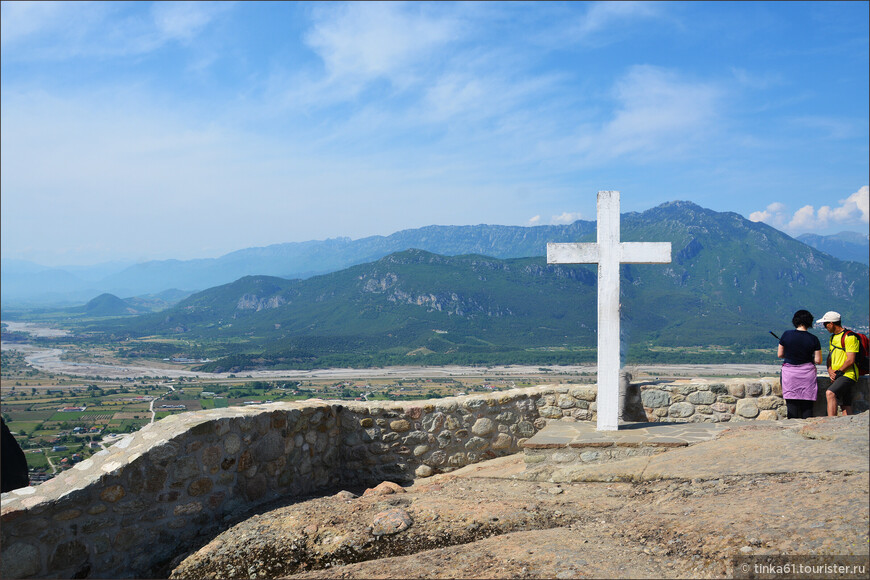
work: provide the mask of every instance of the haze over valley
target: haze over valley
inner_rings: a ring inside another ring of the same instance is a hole
[[[214,261],[153,263],[129,275],[128,281],[147,271],[152,284],[225,277],[232,280],[192,294],[150,286],[154,294],[125,299],[105,292],[80,306],[27,310],[4,305],[4,319],[49,319],[61,324],[79,337],[123,344],[122,356],[158,360],[166,358],[208,359],[195,369],[204,372],[239,372],[260,369],[307,369],[418,364],[441,365],[577,364],[595,361],[597,277],[593,266],[548,266],[542,254],[548,242],[594,242],[596,223],[581,220],[565,226],[436,226],[354,241],[348,239],[244,250]],[[643,212],[623,215],[623,241],[660,240],[672,243],[671,264],[622,266],[622,322],[627,363],[772,363],[770,330],[783,331],[796,309],[839,310],[851,328],[868,327],[868,266],[857,262],[840,260],[768,226],[733,213],[708,210],[690,202],[670,202]],[[318,265],[330,273],[294,278],[255,274],[235,278],[241,268],[296,272]]]

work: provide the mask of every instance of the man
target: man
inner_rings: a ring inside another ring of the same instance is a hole
[[[855,361],[860,345],[858,338],[852,333],[842,336],[846,329],[841,325],[841,314],[830,310],[817,322],[822,324],[831,334],[827,369],[832,382],[826,391],[827,407],[827,416],[836,416],[838,405],[842,407],[845,414],[850,416],[853,390],[858,378],[858,370]]]

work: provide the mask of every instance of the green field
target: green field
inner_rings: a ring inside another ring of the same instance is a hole
[[[14,421],[7,424],[8,427],[13,434],[18,434],[23,432],[32,435],[41,424],[42,426],[42,421]]]
[[[29,469],[45,469],[49,468],[49,464],[46,456],[44,452],[40,452],[38,453],[26,453],[25,455]]]
[[[49,419],[56,411],[52,410],[31,411],[17,410],[14,407],[10,410],[15,410],[15,417],[16,421],[44,421]],[[9,411],[9,408],[4,408],[4,411]]]

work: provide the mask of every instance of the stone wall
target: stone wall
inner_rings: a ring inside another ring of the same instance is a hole
[[[715,422],[753,420],[774,420],[786,418],[786,407],[779,378],[763,378],[755,380],[735,379],[720,381],[688,380],[646,383],[634,386],[639,387],[642,404],[648,420],[659,422]],[[860,413],[870,408],[868,392],[868,377],[864,376],[858,382],[853,403],[853,412]],[[818,380],[818,393],[813,416],[826,416],[826,404],[825,391],[831,382],[829,378],[820,376]]]
[[[318,400],[210,410],[171,416],[146,427],[43,484],[3,494],[0,534],[0,576],[8,578],[49,577],[156,577],[175,556],[204,543],[246,511],[276,499],[287,500],[343,486],[366,485],[384,480],[403,481],[448,471],[489,458],[520,452],[524,441],[546,425],[549,419],[588,420],[596,419],[595,387],[586,385],[546,385],[530,388],[420,402],[384,403],[352,403]],[[663,421],[718,421],[782,417],[778,379],[680,382],[639,384],[647,416]],[[868,399],[865,379],[861,401]]]

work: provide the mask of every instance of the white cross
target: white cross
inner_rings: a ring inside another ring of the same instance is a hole
[[[620,263],[669,263],[671,259],[671,243],[620,243],[619,191],[599,191],[597,205],[597,243],[547,243],[547,263],[552,264],[598,263],[598,276],[597,415],[597,431],[618,431],[618,414],[620,355],[620,309]]]

